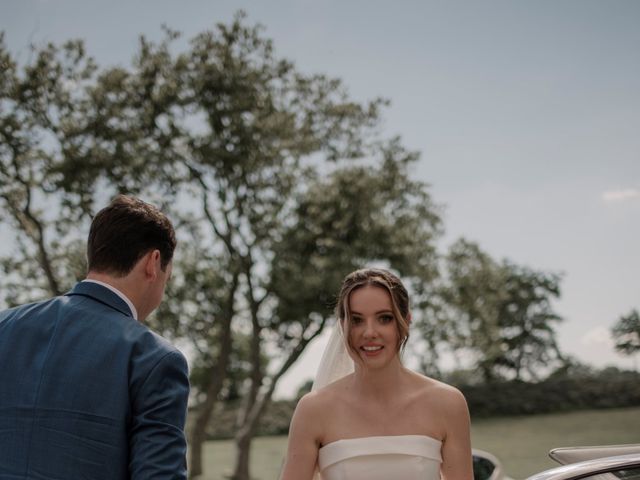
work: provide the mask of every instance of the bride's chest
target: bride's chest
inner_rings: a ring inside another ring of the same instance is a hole
[[[357,438],[374,436],[427,435],[437,439],[444,437],[441,424],[436,412],[417,409],[411,405],[407,405],[402,408],[381,408],[375,405],[360,405],[356,407],[349,405],[341,405],[331,409],[323,421],[324,427],[324,435],[323,444],[346,438]]]

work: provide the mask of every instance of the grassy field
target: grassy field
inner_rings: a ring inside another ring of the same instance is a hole
[[[596,410],[522,417],[512,417],[485,419],[472,422],[472,441],[473,447],[491,452],[501,460],[507,474],[517,479],[523,478],[556,465],[548,458],[547,453],[551,448],[565,446],[634,443],[640,443],[640,408],[626,408],[624,409]],[[286,437],[262,437],[254,440],[252,452],[252,475],[258,480],[276,480],[278,476],[287,441]],[[233,444],[229,441],[213,441],[207,443],[205,449],[205,480],[224,480],[233,467]]]

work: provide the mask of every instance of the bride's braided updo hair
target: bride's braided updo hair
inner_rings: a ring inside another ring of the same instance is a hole
[[[349,331],[351,327],[351,315],[349,303],[351,293],[357,289],[367,286],[373,286],[383,288],[389,293],[398,334],[398,341],[397,350],[402,351],[409,337],[409,297],[406,289],[398,277],[385,269],[373,268],[364,268],[348,274],[343,281],[337,300],[335,311],[336,316],[342,326],[345,338],[349,339]],[[349,349],[354,349],[349,343]]]

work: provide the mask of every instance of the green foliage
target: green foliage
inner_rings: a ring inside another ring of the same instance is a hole
[[[560,296],[558,276],[516,265],[507,261],[497,262],[473,243],[460,239],[450,249],[446,259],[448,276],[440,289],[444,304],[437,313],[451,329],[446,335],[446,340],[460,352],[467,350],[473,358],[473,368],[478,368],[486,382],[509,377],[520,379],[524,376],[537,379],[541,368],[551,368],[563,361],[556,342],[555,324],[562,319],[552,310],[551,300]]]
[[[316,315],[328,316],[333,309],[337,289],[346,274],[371,263],[383,263],[397,270],[407,279],[428,284],[436,275],[434,241],[439,232],[439,220],[423,185],[410,179],[407,167],[412,158],[394,141],[381,152],[382,158],[379,164],[339,168],[324,177],[317,175],[308,181],[308,189],[297,196],[295,209],[289,219],[292,224],[283,230],[281,239],[274,249],[273,273],[271,287],[280,300],[271,319],[279,323],[282,338],[295,334],[285,331],[289,321]]]
[[[474,418],[503,415],[524,415],[578,410],[640,406],[640,375],[636,372],[622,371],[612,367],[598,371],[584,372],[577,375],[554,375],[544,381],[536,382],[509,381],[467,386],[459,385],[467,400],[471,414]]]
[[[640,313],[634,309],[628,314],[620,317],[616,324],[612,327],[611,332],[615,342],[615,349],[626,355],[632,355],[640,352]]]
[[[298,389],[295,396],[295,401],[299,400],[303,396],[311,391],[313,385],[313,381],[314,380],[310,379],[306,381],[298,388]]]
[[[0,163],[0,221],[7,225],[15,235],[16,248],[12,254],[0,260],[3,273],[1,282],[2,302],[11,305],[62,293],[84,272],[84,252],[77,232],[86,222],[85,198],[75,192],[64,192],[61,188],[65,177],[59,172],[67,158],[83,156],[83,145],[90,143],[91,134],[86,131],[91,118],[90,100],[83,89],[95,80],[96,66],[86,57],[81,41],[69,41],[59,48],[50,44],[32,51],[33,56],[20,72],[0,36]]]

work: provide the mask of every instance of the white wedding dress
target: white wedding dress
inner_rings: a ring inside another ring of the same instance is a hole
[[[391,479],[406,480],[436,480],[440,479],[441,449],[441,441],[422,435],[400,435],[398,436],[378,436],[340,440],[327,444],[319,449],[318,464],[321,480],[387,480]]]

